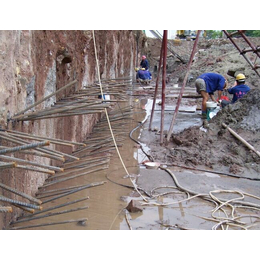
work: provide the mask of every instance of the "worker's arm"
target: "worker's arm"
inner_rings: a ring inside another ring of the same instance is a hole
[[[221,100],[222,92],[221,90],[218,90],[218,100]]]
[[[209,95],[212,101],[217,102],[214,96],[214,93],[209,93]]]

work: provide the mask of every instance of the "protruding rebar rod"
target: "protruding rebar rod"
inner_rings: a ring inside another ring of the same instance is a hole
[[[0,213],[11,213],[12,211],[12,207],[8,206],[0,206]]]
[[[29,134],[21,132],[8,130],[6,131],[12,135],[25,138],[25,139],[29,139],[41,141],[47,140],[54,144],[65,145],[72,146],[77,145],[81,146],[85,146],[87,145],[83,143],[70,141],[61,139],[45,137],[36,135]]]
[[[89,199],[89,196],[86,197],[72,201],[57,205],[52,207],[46,208],[40,211],[38,211],[33,214],[32,215],[19,217],[19,218],[15,223],[20,221],[22,219],[26,219],[30,218],[29,219],[33,216],[56,209],[68,206],[76,203],[81,202],[85,200]],[[11,222],[11,224],[13,223],[15,222]]]
[[[52,201],[63,197],[69,195],[80,191],[88,188],[99,186],[105,184],[103,183],[107,183],[104,181],[102,182],[98,182],[89,184],[79,188],[74,189],[68,192],[64,193],[61,195],[59,195],[55,197],[42,202],[44,204]]]
[[[58,215],[69,213],[81,210],[87,209],[90,207],[86,206],[82,206],[84,207],[80,207],[73,209],[69,209],[62,211],[51,213],[53,212],[44,215],[32,217],[29,219],[22,219],[18,221],[17,221],[13,224],[24,222],[30,221],[34,220],[48,217],[52,217]]]
[[[9,163],[2,163],[1,161],[0,166],[0,170],[3,170],[4,169],[17,167],[17,163],[13,162]]]
[[[15,194],[27,199],[40,205],[41,203],[42,205],[42,201],[29,195],[17,190],[2,183],[0,183],[0,187]]]
[[[18,116],[24,113],[34,107],[46,100],[60,92],[76,83],[78,81],[76,80],[73,81],[61,88],[47,96],[40,100],[23,110],[16,114],[13,118],[14,119],[16,119],[20,117]]]
[[[39,206],[23,202],[11,199],[8,198],[2,195],[0,195],[0,201],[7,202],[13,204],[14,206],[16,205],[28,207],[28,208],[39,209],[41,210],[42,208],[42,206]]]
[[[40,224],[36,225],[33,225],[21,227],[17,227],[9,228],[15,230],[22,229],[37,228],[35,227],[39,228],[37,227],[48,226],[53,225],[64,224],[76,222],[84,222],[88,220],[87,218],[83,218],[83,219],[72,220],[68,220],[59,222],[45,223]]]
[[[31,161],[25,160],[18,158],[9,156],[1,155],[0,154],[0,158],[4,160],[18,162],[22,164],[27,164],[40,167],[49,169],[54,171],[63,172],[64,170],[64,169],[59,167],[53,166],[42,164],[36,163]]]
[[[51,144],[50,143],[49,141],[42,141],[44,142],[33,143],[25,145],[15,147],[6,149],[0,150],[0,154],[10,153],[19,151],[23,150],[30,149],[43,146],[47,146]],[[3,138],[2,136],[1,138]]]

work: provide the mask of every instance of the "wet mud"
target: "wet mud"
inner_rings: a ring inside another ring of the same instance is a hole
[[[148,129],[153,95],[143,95],[143,88],[135,85],[126,104],[120,103],[120,108],[122,119],[113,126],[118,139],[118,147],[128,172],[126,172],[112,144],[109,152],[104,151],[108,144],[91,152],[100,152],[97,156],[91,155],[89,164],[97,159],[105,161],[104,168],[99,169],[98,162],[95,163],[94,172],[84,169],[74,174],[75,178],[48,186],[48,181],[40,190],[39,194],[50,190],[96,183],[101,185],[91,187],[43,204],[44,208],[49,208],[69,202],[85,198],[85,200],[66,207],[48,211],[52,213],[83,207],[87,208],[67,213],[30,220],[33,216],[27,217],[23,216],[9,227],[14,229],[107,230],[161,230],[170,229],[174,230],[191,229],[259,229],[259,198],[260,194],[259,181],[255,181],[249,178],[260,179],[258,170],[259,158],[255,153],[251,152],[238,141],[225,129],[220,125],[224,122],[237,131],[258,149],[260,145],[256,122],[249,118],[258,106],[257,99],[258,92],[253,92],[242,100],[242,108],[239,113],[235,113],[238,103],[232,107],[224,109],[210,121],[208,128],[203,128],[203,121],[200,117],[200,112],[197,108],[197,100],[183,99],[181,106],[171,140],[168,144],[160,144],[160,113],[159,96],[151,132]],[[164,139],[168,130],[177,100],[169,95],[166,100]],[[93,131],[93,135],[85,141],[91,145],[92,140],[102,140],[110,134],[106,126]],[[146,169],[144,162],[151,160],[161,163],[160,169]],[[137,212],[131,212],[126,209],[131,201],[137,201],[141,209]],[[84,151],[79,151],[78,155],[85,159],[90,155]],[[130,106],[130,113],[123,114],[123,108]],[[71,223],[62,223],[68,220],[79,220]],[[61,224],[44,225],[57,222]],[[45,215],[39,212],[38,216]],[[42,199],[45,201],[51,197]]]

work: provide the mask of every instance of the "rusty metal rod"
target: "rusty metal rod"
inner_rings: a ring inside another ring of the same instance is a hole
[[[59,195],[50,199],[43,201],[42,204],[44,204],[58,199],[66,196],[80,191],[88,188],[99,186],[105,184],[103,183],[107,183],[104,181],[103,182],[99,182],[93,183],[83,186],[79,188],[77,188],[62,194],[63,195]]]
[[[27,154],[35,156],[44,157],[51,159],[60,161],[65,162],[65,158],[63,157],[56,156],[47,154],[37,151],[33,150],[35,151],[22,150],[24,151],[17,151],[18,153]],[[9,148],[6,146],[0,146],[0,148]],[[15,151],[14,154],[16,153]]]
[[[76,80],[73,81],[61,88],[47,96],[40,100],[23,110],[16,114],[13,118],[14,119],[16,119],[20,117],[18,116],[24,113],[34,107],[46,100],[60,92],[73,85],[78,81]]]
[[[198,30],[195,42],[194,41],[192,52],[190,56],[189,62],[187,67],[187,71],[184,79],[183,82],[182,88],[181,88],[179,96],[177,102],[175,110],[173,116],[170,126],[169,131],[168,129],[167,140],[165,141],[169,142],[173,129],[174,124],[176,119],[179,108],[182,98],[186,85],[188,79],[189,73],[192,63],[193,60],[195,55],[197,44],[199,40],[199,36],[201,31],[199,30]]]
[[[6,202],[14,205],[14,206],[16,205],[28,207],[28,208],[39,209],[41,210],[42,208],[42,206],[38,206],[36,205],[23,202],[16,200],[10,199],[2,195],[0,195],[0,201]]]
[[[20,206],[16,204],[15,206],[23,210],[24,211],[28,212],[32,214],[35,212],[35,209],[28,208],[23,206]]]
[[[17,167],[15,168],[22,169],[32,171],[40,172],[52,175],[56,174],[55,173],[55,171],[46,169],[39,168],[27,166],[21,165],[17,165]]]
[[[103,170],[109,168],[107,167],[103,167],[99,168],[89,171],[79,174],[75,175],[65,178],[64,178],[54,181],[48,183],[43,185],[44,189],[45,188],[54,184],[60,183],[66,181],[79,177],[95,172]]]
[[[82,206],[84,207],[80,207],[72,209],[71,209],[60,211],[59,212],[49,213],[44,215],[32,217],[29,219],[24,219],[14,222],[12,225],[19,223],[30,221],[34,220],[48,217],[52,217],[58,215],[69,213],[81,210],[87,209],[90,207],[86,206]]]
[[[42,146],[46,146],[50,145],[50,142],[48,141],[42,141],[44,142],[33,143],[25,145],[15,147],[6,149],[0,150],[0,154],[10,153],[19,151],[23,150],[30,149]],[[4,138],[2,135],[0,138],[1,138],[5,139]]]
[[[17,163],[13,162],[9,163],[2,163],[1,161],[0,166],[0,170],[3,170],[4,169],[17,167]]]
[[[7,206],[0,206],[0,213],[11,213],[13,211],[12,208],[13,207]]]
[[[88,164],[88,166],[77,169],[78,170],[73,169],[69,171],[65,171],[64,173],[57,175],[55,175],[47,179],[48,182],[54,179],[58,179],[57,180],[61,177],[63,177],[72,173],[76,173],[87,170],[87,169],[99,166],[108,164],[109,160],[105,160],[105,161],[100,163]]]
[[[17,195],[27,199],[30,201],[37,203],[38,205],[42,204],[42,201],[29,195],[17,190],[2,183],[0,183],[0,187],[4,189]]]
[[[94,111],[79,112],[73,113],[69,113],[57,115],[44,116],[40,117],[28,118],[20,118],[19,121],[33,121],[37,120],[48,119],[64,117],[73,116],[89,114],[101,113],[105,111],[103,110],[94,110],[96,111],[92,110]]]
[[[47,140],[51,142],[50,143],[62,145],[72,146],[77,145],[82,146],[86,146],[86,144],[82,143],[76,142],[65,140],[52,138],[40,136],[32,135],[20,132],[14,131],[12,131],[8,130],[7,132],[14,136],[22,137],[28,139],[36,140],[41,141]]]
[[[72,220],[68,220],[59,222],[43,223],[42,224],[32,225],[21,227],[15,227],[9,228],[12,230],[27,229],[32,228],[36,228],[44,226],[56,225],[63,224],[78,222],[84,222],[88,220],[87,218],[83,218],[83,219]]]
[[[31,161],[25,160],[18,158],[12,157],[10,156],[0,155],[0,158],[4,160],[18,162],[22,164],[27,164],[35,166],[40,166],[38,167],[46,168],[51,170],[60,172],[64,172],[64,169],[59,167],[53,166],[42,164],[36,163]]]
[[[161,117],[160,132],[160,144],[163,144],[164,126],[164,116],[165,102],[165,98],[166,80],[166,71],[167,53],[167,30],[164,30],[163,37],[165,39],[163,42],[163,62],[162,79],[162,92],[161,97],[162,95],[161,113]]]
[[[164,41],[165,39],[163,38],[162,42],[160,55],[159,66],[157,76],[155,89],[154,94],[152,109],[150,117],[149,130],[150,132],[151,128],[153,119],[155,104],[156,104],[156,100],[158,91],[158,85],[160,76],[161,66],[163,55],[163,49]]]
[[[18,222],[22,219],[30,219],[30,218],[35,216],[36,215],[40,214],[53,210],[64,207],[80,202],[85,201],[83,200],[88,200],[89,198],[89,196],[82,198],[72,201],[57,205],[52,207],[46,208],[43,209],[43,210],[35,212],[35,213],[31,215],[23,216],[19,217],[17,221],[16,220],[15,223]],[[14,222],[11,222],[10,224],[14,223]]]

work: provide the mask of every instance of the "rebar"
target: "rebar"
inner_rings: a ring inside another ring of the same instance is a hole
[[[36,225],[32,225],[21,227],[15,227],[9,228],[13,230],[25,229],[32,228],[36,228],[44,226],[56,225],[60,224],[64,224],[76,222],[84,222],[88,220],[87,218],[83,218],[83,219],[72,220],[68,220],[59,222],[45,223],[40,224]]]
[[[62,145],[67,145],[72,146],[77,145],[82,146],[86,146],[86,144],[78,142],[76,142],[65,140],[53,138],[46,137],[35,135],[33,135],[21,132],[15,131],[7,130],[8,133],[10,133],[15,136],[20,136],[20,137],[24,136],[24,138],[29,139],[37,140],[42,141],[46,140],[50,141],[50,143]]]
[[[60,92],[76,83],[78,81],[76,80],[73,81],[61,88],[47,96],[40,100],[23,110],[16,114],[13,118],[14,119],[18,119],[20,115],[24,113],[34,107],[46,100]]]
[[[12,211],[12,207],[8,206],[0,206],[0,213],[11,213]]]
[[[48,141],[42,141],[44,142],[33,143],[25,145],[15,147],[6,149],[0,150],[0,154],[10,153],[19,151],[23,150],[30,149],[42,146],[46,146],[50,145],[50,142]],[[1,138],[3,138],[2,136]]]
[[[103,183],[107,183],[104,181],[102,182],[98,182],[89,184],[79,188],[74,189],[66,193],[64,193],[48,200],[41,202],[44,204],[52,201],[63,197],[69,195],[80,191],[88,188],[99,186],[105,184]]]
[[[28,165],[38,166],[40,167],[49,169],[54,171],[63,172],[64,170],[64,169],[59,167],[46,165],[45,164],[41,164],[26,160],[25,160],[18,158],[2,155],[0,155],[0,159],[1,158],[4,160],[12,161],[17,162],[24,164],[30,164]]]
[[[10,199],[2,195],[0,195],[0,201],[6,202],[14,205],[15,207],[15,205],[22,206],[35,209],[40,209],[41,211],[42,207],[43,206],[39,206],[23,202],[16,200]]]
[[[43,210],[35,212],[34,214],[27,216],[25,216],[19,217],[17,221],[15,221],[15,223],[17,223],[21,221],[19,220],[25,219],[29,219],[34,216],[46,212],[60,208],[68,206],[76,203],[81,202],[85,200],[89,199],[89,196],[86,197],[72,201],[61,204],[51,207],[47,208],[44,208]],[[14,222],[11,222],[11,224],[14,223]]]
[[[8,186],[2,183],[0,183],[0,187],[6,190],[22,197],[27,199],[40,205],[41,203],[42,205],[42,201],[31,196],[15,189]]]
[[[21,165],[17,165],[16,169],[17,168],[26,170],[40,172],[52,175],[56,174],[55,173],[55,171],[46,169],[38,168],[27,166]]]
[[[17,167],[17,163],[13,162],[9,163],[2,163],[1,161],[0,166],[0,170],[3,170],[4,169]]]
[[[70,209],[58,212],[50,213],[44,215],[32,217],[29,219],[23,219],[19,221],[14,222],[14,224],[30,221],[34,220],[48,217],[52,217],[58,215],[69,213],[81,210],[87,209],[90,207],[86,206],[82,206],[84,207],[79,207],[74,209]]]

